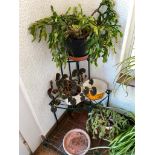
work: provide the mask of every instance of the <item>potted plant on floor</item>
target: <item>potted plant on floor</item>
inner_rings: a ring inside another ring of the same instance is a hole
[[[119,110],[116,108],[117,109],[110,107],[103,107],[102,105],[98,105],[95,109],[94,107],[93,109],[88,115],[88,119],[86,125],[86,130],[91,134],[94,139],[99,138],[99,139],[103,139],[105,138],[110,140],[112,139],[119,134],[124,131],[129,127],[135,123],[131,120],[133,119],[129,119],[131,114],[132,113],[126,112],[126,115],[122,114],[117,112],[116,109]]]
[[[84,14],[80,5],[77,7],[72,8],[70,7],[65,13],[60,15],[55,11],[53,7],[51,7],[52,15],[48,17],[39,20],[31,24],[28,29],[30,33],[33,37],[33,41],[37,39],[39,42],[44,39],[47,41],[48,46],[51,51],[53,61],[57,63],[55,64],[59,67],[64,64],[66,64],[69,55],[77,57],[88,55],[91,63],[97,64],[97,59],[102,56],[103,63],[107,61],[109,54],[109,50],[112,49],[115,51],[114,40],[117,41],[118,35],[122,36],[122,32],[120,31],[120,27],[121,27],[118,23],[118,17],[116,12],[114,9],[114,2],[111,0],[102,0],[98,8],[93,12],[91,16],[87,16]]]
[[[130,120],[132,120],[134,124],[133,125],[128,127],[124,132],[122,132],[111,140],[109,141],[109,145],[107,146],[100,146],[89,149],[89,151],[91,151],[98,150],[98,151],[102,149],[108,149],[110,154],[111,155],[117,155],[115,154],[122,155],[135,155],[135,121],[134,114],[133,114],[129,116]]]

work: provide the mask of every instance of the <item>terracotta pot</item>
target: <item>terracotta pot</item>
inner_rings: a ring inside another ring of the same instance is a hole
[[[88,134],[83,130],[79,129],[72,129],[74,130],[70,130],[69,133],[68,131],[64,137],[63,142],[63,147],[65,151],[68,155],[85,155],[88,151],[90,147],[90,138]]]

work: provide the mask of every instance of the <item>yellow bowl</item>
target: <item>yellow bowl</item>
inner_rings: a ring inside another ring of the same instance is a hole
[[[90,99],[93,100],[98,100],[104,97],[105,93],[99,93],[95,95],[91,95],[90,93],[86,96]]]

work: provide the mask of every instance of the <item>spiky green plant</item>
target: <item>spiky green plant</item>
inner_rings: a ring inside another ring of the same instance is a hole
[[[135,127],[136,126],[128,128],[128,129],[124,132],[119,135],[113,140],[110,142],[109,146],[103,146],[95,147],[88,150],[91,151],[102,149],[108,149],[110,154],[111,155],[135,155]]]
[[[110,154],[113,155],[134,155],[135,153],[135,126],[133,127],[131,127],[127,130],[116,137],[110,144]]]
[[[117,66],[117,69],[121,68],[119,72],[117,74],[114,81],[115,85],[115,92],[117,91],[120,86],[122,86],[122,87],[127,93],[126,89],[129,85],[130,86],[132,81],[135,80],[135,56],[131,56],[127,58],[120,63],[119,63],[115,66]]]

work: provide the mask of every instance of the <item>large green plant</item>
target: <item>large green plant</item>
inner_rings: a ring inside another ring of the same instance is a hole
[[[115,108],[104,107],[101,105],[99,105],[91,111],[88,115],[88,119],[86,125],[86,129],[92,134],[93,138],[98,138],[102,139],[106,138],[108,139],[112,139],[116,136],[120,134],[121,132],[126,130],[126,128],[130,127],[132,122],[129,118],[131,118],[132,114],[133,113],[127,112],[126,113],[127,116],[121,114],[117,112]],[[107,129],[107,127],[109,128],[110,126],[110,130]]]
[[[87,44],[87,51],[89,55],[90,62],[97,65],[97,58],[102,57],[103,62],[106,62],[109,55],[110,48],[115,51],[114,44],[117,39],[118,35],[123,36],[120,30],[120,26],[118,23],[118,17],[116,12],[114,9],[114,4],[113,0],[102,0],[98,8],[93,12],[91,16],[86,16],[83,12],[81,6],[70,8],[63,14],[59,15],[54,9],[55,8],[51,7],[52,14],[48,17],[39,20],[31,24],[28,29],[30,33],[33,37],[33,41],[38,39],[39,43],[43,38],[47,41],[49,49],[51,50],[52,58],[58,67],[67,63],[68,54],[66,44],[67,39],[71,36],[75,38],[86,38]],[[96,14],[98,14],[95,19]]]

